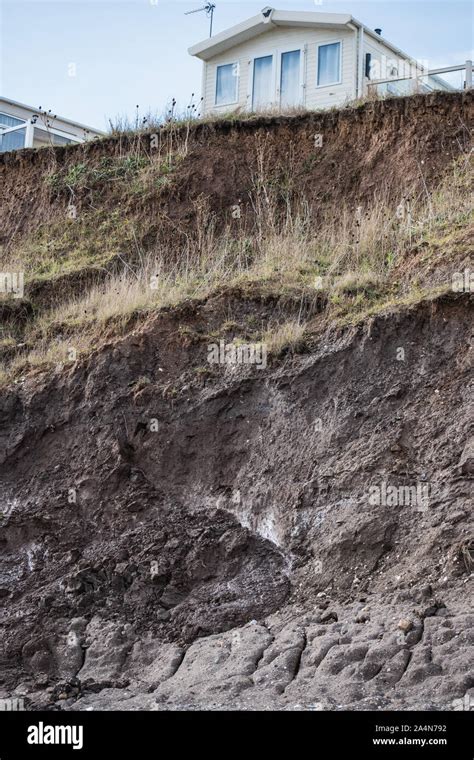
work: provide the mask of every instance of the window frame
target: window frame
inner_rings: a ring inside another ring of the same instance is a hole
[[[333,40],[317,43],[316,50],[316,88],[319,89],[327,87],[332,87],[340,85],[343,83],[343,71],[342,67],[343,61],[343,39],[336,39],[338,40]],[[334,45],[339,44],[339,80],[330,83],[318,84],[319,76],[319,49],[325,46]]]
[[[27,134],[27,125],[25,124],[10,128],[8,132],[0,131],[0,155],[4,153],[11,152],[17,150],[23,150],[27,146],[25,146]],[[20,134],[23,138],[23,144],[19,146],[13,147],[3,148],[3,139],[8,137],[13,134]]]
[[[216,63],[215,76],[214,103],[214,108],[220,108],[238,104],[239,102],[240,76],[240,61],[238,60],[232,62],[217,64]],[[224,103],[217,103],[218,77],[218,73],[219,69],[227,66],[237,67],[238,74],[235,77],[235,100],[227,101]]]
[[[8,125],[0,123],[0,129],[3,130],[21,126],[22,125],[26,125],[27,119],[20,117],[1,111],[0,112],[0,116],[5,116],[8,118],[13,119],[18,121],[18,124]]]

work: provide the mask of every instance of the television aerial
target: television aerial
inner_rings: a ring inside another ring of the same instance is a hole
[[[207,16],[210,18],[210,32],[209,36],[212,37],[213,25],[213,16],[216,5],[211,2],[207,2],[206,5],[200,8],[186,12],[185,11],[185,15],[188,15],[196,13],[205,11]]]

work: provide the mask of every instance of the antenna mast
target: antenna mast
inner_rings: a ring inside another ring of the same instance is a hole
[[[185,15],[193,14],[199,12],[205,11],[207,16],[210,17],[210,32],[209,36],[212,37],[213,27],[213,16],[216,5],[211,2],[207,2],[206,5],[200,8],[186,12],[185,11]]]

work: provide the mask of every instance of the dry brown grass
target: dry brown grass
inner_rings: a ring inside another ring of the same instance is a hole
[[[266,347],[267,351],[270,355],[279,356],[284,352],[288,350],[295,352],[302,348],[304,345],[305,324],[297,320],[290,320],[273,329],[266,331],[263,336],[262,342]]]
[[[166,249],[140,253],[140,264],[134,267],[127,265],[122,272],[91,288],[82,295],[41,314],[27,328],[23,339],[31,349],[13,361],[8,372],[18,373],[29,366],[39,366],[63,361],[71,345],[81,354],[96,346],[106,326],[120,332],[134,314],[144,314],[164,306],[171,306],[190,298],[204,297],[223,285],[273,282],[279,288],[321,289],[329,293],[328,308],[363,311],[371,308],[385,289],[394,287],[391,274],[405,255],[422,242],[437,236],[466,220],[472,212],[472,202],[469,190],[472,180],[468,155],[457,163],[454,172],[435,194],[410,199],[409,206],[390,208],[380,202],[358,209],[344,208],[315,229],[310,211],[292,183],[291,155],[283,205],[281,190],[267,180],[265,144],[257,144],[257,158],[252,195],[255,223],[254,233],[237,236],[230,227],[218,233],[205,198],[196,200],[197,232],[176,264],[169,264]],[[266,336],[271,352],[279,354],[288,346],[297,347],[303,339],[304,325],[298,321],[286,323]],[[164,160],[167,148],[163,143]]]
[[[381,276],[372,271],[349,271],[334,280],[333,287],[336,293],[357,293],[363,291],[369,291],[378,287],[382,282]]]

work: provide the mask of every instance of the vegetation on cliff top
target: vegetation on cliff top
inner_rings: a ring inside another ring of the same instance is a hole
[[[173,173],[188,154],[187,131],[172,134],[158,155],[148,159],[140,150],[117,157],[104,156],[94,166],[82,161],[50,172],[42,179],[52,195],[64,193],[69,197],[67,219],[46,224],[8,251],[3,271],[23,271],[33,291],[47,284],[53,295],[44,303],[32,301],[29,319],[15,319],[15,310],[6,314],[0,338],[0,354],[3,358],[2,380],[16,379],[33,367],[66,361],[73,347],[74,358],[99,346],[102,340],[119,335],[159,308],[178,305],[188,299],[204,299],[220,287],[241,288],[250,298],[262,293],[313,301],[315,307],[294,323],[261,325],[254,333],[255,340],[265,340],[276,355],[290,345],[301,347],[306,332],[324,323],[355,321],[381,310],[417,300],[451,289],[451,275],[468,261],[474,219],[472,205],[472,154],[463,151],[437,188],[429,189],[423,180],[418,196],[401,196],[397,205],[381,201],[355,207],[349,203],[326,211],[325,218],[315,223],[312,210],[289,172],[282,182],[265,163],[265,150],[256,142],[250,197],[253,218],[251,227],[239,224],[240,207],[237,202],[231,219],[224,220],[208,207],[205,195],[195,199],[196,229],[174,257],[169,256],[170,243],[147,248],[143,246],[143,224],[150,224],[151,219],[131,221],[126,209],[138,198],[173,184]],[[110,193],[108,207],[82,206],[78,214],[75,199],[104,188]],[[68,297],[67,282],[78,276],[85,285]],[[122,253],[123,249],[133,250],[133,256]]]

